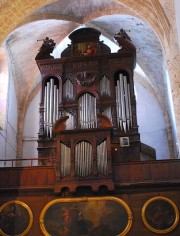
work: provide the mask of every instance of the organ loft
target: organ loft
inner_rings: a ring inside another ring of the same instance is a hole
[[[42,78],[42,89],[40,105],[40,125],[38,137],[38,153],[39,157],[51,157],[56,169],[56,178],[57,184],[56,191],[60,191],[66,187],[70,191],[75,191],[77,187],[90,186],[93,191],[97,191],[102,187],[112,190],[116,189],[119,185],[118,179],[119,172],[117,167],[123,163],[127,163],[140,160],[140,137],[138,130],[136,111],[136,100],[134,92],[134,81],[133,76],[136,63],[136,49],[126,32],[122,29],[115,35],[115,39],[119,45],[120,49],[115,53],[111,53],[111,49],[99,39],[101,33],[95,29],[89,28],[83,28],[75,31],[68,36],[72,43],[61,53],[60,58],[54,59],[51,55],[56,43],[51,39],[45,38],[43,44],[36,57],[36,62],[39,68]]]

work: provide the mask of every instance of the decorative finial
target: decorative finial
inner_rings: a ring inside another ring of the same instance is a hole
[[[48,47],[53,48],[54,48],[56,44],[54,41],[54,40],[48,38],[50,37],[45,37],[47,38],[43,39],[43,43],[40,49],[40,50],[44,50],[46,48],[50,48]]]
[[[120,29],[119,34],[118,32],[115,36],[116,41],[118,38],[125,39],[129,39],[127,40],[131,41],[131,39],[125,31],[124,29]]]

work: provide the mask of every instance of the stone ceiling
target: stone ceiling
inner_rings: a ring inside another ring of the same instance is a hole
[[[137,49],[137,62],[149,78],[156,94],[164,95],[162,84],[163,81],[162,68],[163,63],[162,58],[162,49],[159,40],[151,27],[144,21],[138,18],[138,13],[135,11],[120,4],[120,1],[110,0],[61,0],[47,5],[33,12],[33,14],[27,16],[15,30],[9,34],[4,43],[7,50],[10,64],[10,68],[14,79],[16,92],[19,106],[28,101],[28,98],[38,82],[39,74],[38,68],[35,62],[35,57],[42,43],[42,40],[47,36],[52,39],[58,44],[72,31],[80,26],[85,26],[96,28],[105,36],[116,43],[113,37],[122,28],[127,32]],[[149,6],[152,1],[148,1]]]

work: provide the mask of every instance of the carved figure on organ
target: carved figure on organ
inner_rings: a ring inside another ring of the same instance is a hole
[[[87,55],[92,55],[93,53],[93,51],[90,45],[88,45],[88,47],[86,51]]]

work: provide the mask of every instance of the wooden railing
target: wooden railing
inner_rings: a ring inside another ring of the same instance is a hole
[[[113,163],[114,181],[116,183],[121,186],[125,185],[142,184],[146,184],[151,183],[149,184],[168,183],[174,183],[172,184],[180,183],[180,160],[178,159],[172,159],[168,160],[163,160],[147,161],[143,161],[124,163]]]
[[[27,167],[32,166],[30,167],[35,166],[54,166],[56,162],[56,158],[52,157],[47,157],[43,158],[33,158],[17,159],[0,159],[0,168],[11,167]]]
[[[17,189],[40,188],[54,188],[54,187],[56,180],[56,158],[52,158],[48,157],[50,158],[36,158],[16,159],[0,160],[0,190],[3,189]]]
[[[54,188],[54,187],[56,180],[55,168],[54,167],[46,166],[48,167],[41,166],[43,167],[24,167],[4,168],[0,168],[0,190],[3,189],[17,189],[17,190],[21,189],[25,189],[50,188]]]

